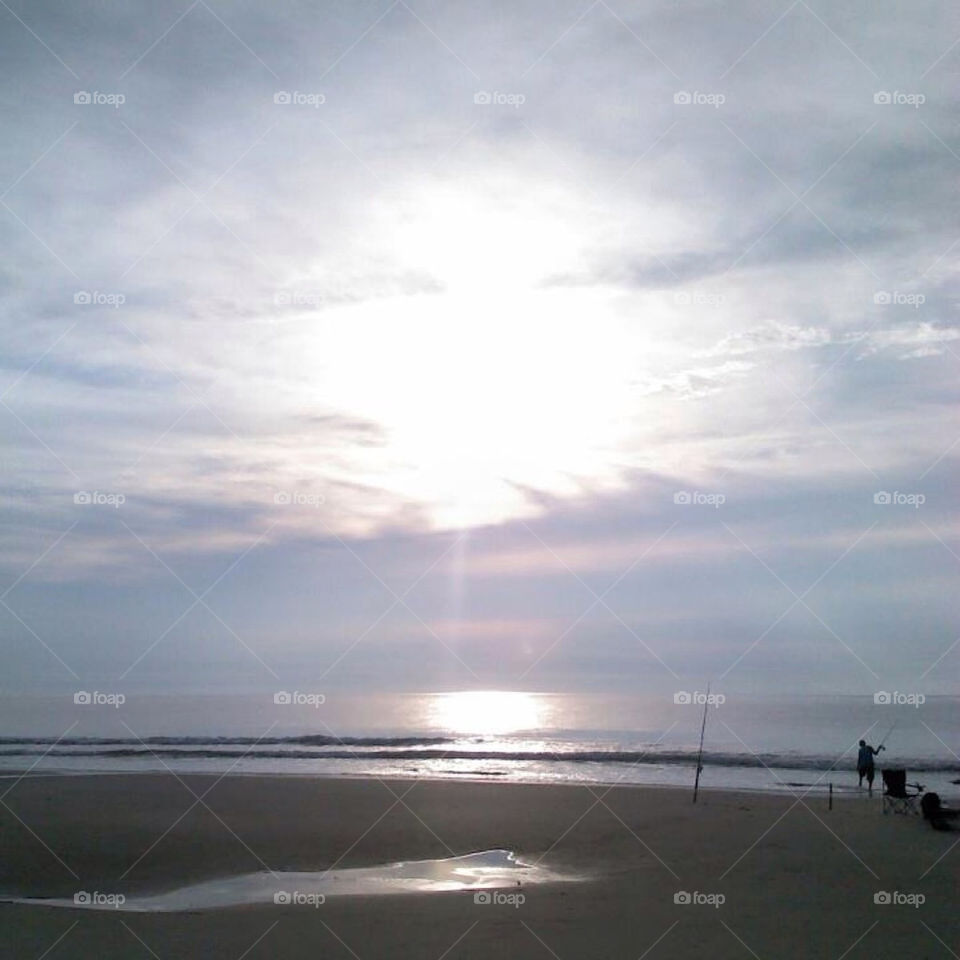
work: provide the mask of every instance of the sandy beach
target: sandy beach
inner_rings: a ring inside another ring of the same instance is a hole
[[[1,904],[5,957],[86,958],[199,956],[227,960],[248,957],[488,957],[494,952],[508,956],[576,958],[643,957],[947,957],[958,944],[956,835],[934,833],[918,818],[882,815],[879,797],[838,800],[828,812],[826,800],[706,790],[692,806],[689,793],[666,789],[263,777],[161,776],[40,777],[5,781],[0,890],[6,896],[72,897],[79,890],[131,896],[224,876],[259,871],[319,871],[504,848],[583,880],[523,887],[523,904],[476,904],[472,892],[366,897],[329,897],[321,907],[263,905],[169,914],[137,914]],[[874,903],[880,891],[913,899],[914,903]],[[675,903],[680,891],[709,902]]]

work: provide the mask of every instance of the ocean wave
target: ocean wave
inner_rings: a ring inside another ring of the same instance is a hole
[[[154,736],[140,738],[58,737],[0,737],[0,746],[40,745],[49,746],[113,746],[139,745],[171,747],[184,746],[220,746],[299,745],[326,746],[330,745],[353,746],[413,747],[419,745],[433,745],[451,742],[451,738],[438,736],[423,737],[341,737],[322,735],[303,735],[294,737],[211,737],[189,736],[174,737]]]
[[[245,738],[152,738],[141,741],[119,740],[78,741],[72,745],[82,749],[66,750],[40,746],[57,741],[21,740],[14,747],[9,737],[2,741],[9,749],[0,749],[0,756],[31,756],[120,758],[124,757],[262,759],[317,760],[394,760],[497,761],[515,763],[586,763],[695,766],[698,754],[692,750],[551,750],[438,749],[431,744],[449,742],[443,738],[359,738],[299,737],[270,741]],[[715,766],[807,770],[811,771],[850,770],[855,766],[853,758],[789,754],[748,754],[703,751],[702,763]],[[920,772],[960,772],[960,763],[927,758],[905,758],[896,765]],[[297,749],[244,751],[227,748],[267,744],[315,744],[319,741],[331,745],[326,749]],[[361,751],[349,749],[350,746],[368,748]]]

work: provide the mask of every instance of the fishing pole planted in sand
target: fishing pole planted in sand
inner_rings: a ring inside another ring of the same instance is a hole
[[[708,681],[703,714],[697,760],[694,788],[692,802],[696,803],[697,799],[700,775],[702,770],[702,757],[707,714],[710,698],[710,684]]]

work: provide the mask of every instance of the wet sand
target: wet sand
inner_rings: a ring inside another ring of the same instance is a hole
[[[27,777],[0,781],[0,792],[9,789],[0,808],[0,895],[71,898],[76,892],[139,896],[197,882],[259,871],[324,871],[504,848],[583,881],[523,886],[508,903],[476,903],[472,891],[386,896],[328,896],[322,905],[263,904],[210,911],[140,914],[0,904],[3,957],[58,959],[198,956],[216,960],[324,957],[477,958],[498,955],[535,958],[688,957],[734,958],[947,957],[960,946],[957,898],[960,863],[960,833],[936,834],[918,818],[881,815],[879,797],[839,799],[828,812],[826,800],[704,790],[694,807],[689,793],[666,789],[262,777],[140,776]],[[880,891],[925,903],[874,903]],[[702,902],[675,903],[681,891]]]

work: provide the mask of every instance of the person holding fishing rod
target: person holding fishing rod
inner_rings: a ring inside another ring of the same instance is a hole
[[[859,776],[858,789],[862,789],[863,781],[866,777],[868,784],[868,794],[872,796],[872,789],[875,776],[874,756],[879,754],[885,748],[882,742],[876,749],[861,739],[859,743],[859,750],[857,764],[857,771]]]

